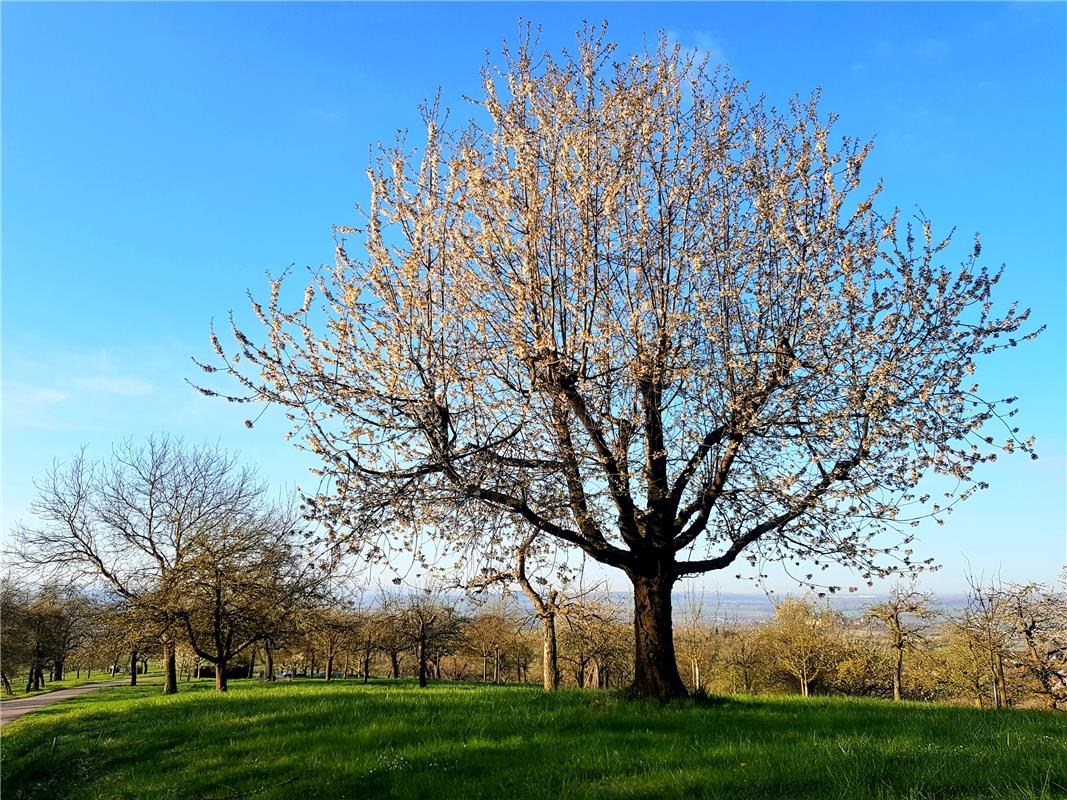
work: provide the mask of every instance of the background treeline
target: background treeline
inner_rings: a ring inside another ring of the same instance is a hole
[[[692,692],[829,694],[955,702],[991,707],[1022,706],[1063,707],[1067,702],[1067,622],[1062,593],[1050,586],[994,584],[973,586],[965,608],[939,614],[930,596],[900,589],[859,613],[845,615],[811,598],[788,598],[777,604],[774,618],[759,622],[732,621],[696,596],[680,598],[675,617],[679,668]],[[313,594],[257,621],[257,636],[222,666],[205,658],[195,634],[176,633],[173,643],[178,682],[211,677],[254,677],[264,680],[363,680],[404,677],[496,683],[543,682],[542,639],[535,614],[526,602],[510,595],[479,604],[459,595],[396,592],[346,601]],[[157,621],[127,604],[68,587],[32,587],[8,578],[3,581],[3,645],[0,668],[6,691],[14,681],[29,691],[65,677],[89,677],[98,672],[126,674],[135,682],[138,672],[167,658]],[[613,596],[592,593],[573,603],[558,622],[558,685],[591,688],[624,688],[632,681],[632,611]],[[206,602],[201,616],[207,620],[219,610]]]
[[[226,452],[162,437],[116,445],[108,459],[91,460],[84,451],[38,480],[33,524],[17,527],[1,587],[0,681],[9,695],[16,682],[29,693],[70,676],[92,678],[93,672],[127,673],[133,683],[153,659],[162,667],[164,693],[178,692],[181,679],[212,677],[219,692],[235,677],[340,679],[415,676],[424,685],[431,679],[542,683],[548,692],[560,685],[620,689],[634,683],[633,600],[622,605],[606,593],[578,589],[565,570],[548,558],[535,531],[520,541],[511,569],[487,570],[464,592],[359,592],[347,569],[353,559],[341,542],[306,526],[306,508],[269,497],[264,483]],[[674,641],[678,667],[691,692],[775,692],[824,693],[952,701],[994,706],[1067,704],[1067,613],[1063,587],[972,582],[965,609],[939,614],[931,596],[901,587],[883,601],[847,616],[811,598],[789,598],[776,605],[774,618],[761,624],[736,621],[693,596],[674,603]]]

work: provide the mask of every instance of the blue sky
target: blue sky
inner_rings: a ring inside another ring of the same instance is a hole
[[[824,110],[838,112],[840,132],[877,139],[868,169],[886,179],[883,207],[922,208],[940,227],[959,226],[961,258],[971,232],[980,229],[988,262],[1008,264],[998,297],[1028,305],[1049,330],[1035,342],[991,360],[978,376],[990,396],[1020,396],[1020,425],[1038,436],[1040,461],[1005,457],[982,474],[992,486],[951,516],[944,528],[921,527],[918,551],[946,565],[924,585],[943,592],[960,590],[965,569],[1013,580],[1051,580],[1067,559],[1065,527],[1065,67],[1064,4],[379,4],[6,4],[2,5],[3,531],[25,516],[35,476],[85,443],[99,456],[122,437],[165,431],[238,450],[280,489],[304,482],[309,462],[283,441],[277,414],[246,430],[247,410],[200,397],[183,380],[197,377],[189,356],[208,356],[208,322],[245,307],[246,288],[262,294],[264,272],[331,261],[331,225],[354,223],[353,204],[368,196],[364,174],[370,146],[417,122],[416,105],[441,85],[445,102],[464,115],[463,94],[478,95],[484,54],[515,34],[520,16],[543,26],[542,43],[552,51],[571,44],[584,16],[606,20],[624,53],[663,29],[683,45],[709,51],[774,102],[822,86]],[[712,575],[704,585],[742,592],[751,585]],[[787,590],[789,583],[772,573],[771,585]]]

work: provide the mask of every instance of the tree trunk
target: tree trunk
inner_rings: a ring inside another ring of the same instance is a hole
[[[395,679],[400,677],[399,657],[398,652],[394,650],[395,651],[390,651],[390,658],[392,677]]]
[[[228,688],[226,674],[226,669],[227,665],[225,661],[220,661],[215,664],[215,688],[216,692],[226,692]]]
[[[137,651],[135,650],[131,652],[130,663],[130,686],[137,686],[137,675],[139,660]]]
[[[175,645],[173,639],[168,636],[163,640],[164,678],[163,694],[176,694],[178,690],[177,683],[177,671]]]
[[[265,659],[265,680],[272,683],[275,679],[274,674],[273,651],[269,645],[265,645],[264,649]]]
[[[903,656],[903,649],[897,648],[895,667],[893,677],[893,697],[894,701],[901,701],[902,697]]]
[[[371,654],[371,644],[369,639],[364,648],[362,668],[362,682],[366,685],[369,681],[369,669]]]
[[[2,683],[4,693],[8,696],[13,696],[14,692],[9,679],[4,671],[0,668],[0,683]]]
[[[673,638],[671,603],[671,591],[674,581],[672,577],[631,574],[634,587],[635,609],[634,617],[635,645],[634,679],[629,692],[636,697],[656,698],[664,702],[674,698],[687,696],[687,692],[677,667]]]
[[[325,681],[332,681],[333,666],[334,658],[333,653],[329,653],[326,658],[325,675]]]
[[[427,688],[427,668],[426,639],[425,622],[420,622],[419,629],[418,650],[417,654],[418,658],[418,680],[420,688]]]
[[[64,668],[64,661],[61,657],[55,660],[53,668],[52,681],[59,681],[63,680]]]
[[[552,692],[558,689],[559,683],[558,660],[558,650],[555,621],[555,612],[551,611],[541,616],[543,640],[543,684],[545,692]]]
[[[1000,699],[1003,707],[1007,709],[1010,705],[1007,689],[1003,657],[998,657],[996,662],[995,681],[999,688]]]
[[[194,668],[193,677],[197,679],[201,678],[200,677],[201,663],[201,657],[196,657],[194,664]]]

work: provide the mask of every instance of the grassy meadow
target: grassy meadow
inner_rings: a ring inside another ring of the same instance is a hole
[[[262,683],[235,680],[228,695],[214,695],[208,680],[182,685],[178,696],[162,697],[157,686],[108,688],[23,718],[3,728],[0,776],[3,798],[181,798],[189,800],[312,798],[492,798],[502,800],[577,798],[1042,798],[1067,797],[1067,714],[1032,711],[997,712],[922,704],[827,698],[741,697],[667,705],[629,701],[609,692],[565,690],[548,697],[537,687],[437,684],[424,691],[407,681]]]

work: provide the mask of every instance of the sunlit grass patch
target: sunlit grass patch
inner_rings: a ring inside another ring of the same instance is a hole
[[[215,695],[206,682],[182,685],[179,695],[164,698],[157,687],[115,687],[23,718],[4,730],[2,774],[4,798],[207,798],[246,795],[261,798],[531,798],[787,797],[794,798],[1026,798],[1067,796],[1067,715],[1039,712],[1002,712],[861,700],[736,697],[717,704],[631,702],[606,692],[567,690],[548,696],[531,686],[436,685],[424,691],[407,682],[356,683],[315,681],[270,685],[238,680],[227,695]]]

